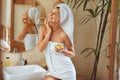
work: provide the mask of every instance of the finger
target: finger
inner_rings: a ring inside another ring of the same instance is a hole
[[[46,20],[45,18],[44,23],[47,24],[47,19]]]

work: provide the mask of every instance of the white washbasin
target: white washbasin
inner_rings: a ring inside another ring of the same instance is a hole
[[[43,78],[46,72],[46,70],[41,67],[37,65],[28,65],[24,66],[15,66],[7,67],[3,68],[3,72],[4,80],[43,80]]]

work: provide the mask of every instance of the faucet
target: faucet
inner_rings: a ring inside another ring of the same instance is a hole
[[[27,60],[23,58],[23,56],[21,52],[19,55],[19,64],[20,66],[25,65],[27,64]]]

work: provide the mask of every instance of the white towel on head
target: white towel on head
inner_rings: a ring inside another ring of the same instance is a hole
[[[32,19],[34,21],[36,26],[40,24],[39,21],[40,21],[39,18],[38,18],[40,14],[38,13],[40,13],[39,10],[35,7],[31,7],[33,8],[28,9],[28,14],[31,20]]]
[[[60,25],[64,31],[65,31],[69,38],[72,44],[73,44],[73,36],[74,26],[74,22],[73,15],[72,11],[68,5],[64,3],[58,5],[56,6],[60,8]]]

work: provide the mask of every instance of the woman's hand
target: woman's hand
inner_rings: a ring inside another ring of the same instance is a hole
[[[56,52],[58,52],[62,53],[66,56],[70,57],[71,58],[75,56],[75,53],[72,51],[65,50],[64,48],[57,48],[55,47]]]
[[[72,47],[69,49],[68,50],[64,49],[63,45],[59,44],[58,43],[55,47],[55,51],[58,52],[62,53],[66,56],[70,57],[71,58],[75,56],[75,52],[73,47]]]
[[[64,55],[69,57],[72,58],[75,56],[75,52],[74,51],[70,51],[63,49],[59,51],[64,54]]]
[[[64,47],[60,44],[59,44],[55,46],[55,51],[57,52],[61,52],[59,51],[64,49]]]
[[[50,23],[46,18],[44,21],[45,26],[46,24],[47,33],[51,32],[49,33],[53,32],[52,31]]]

